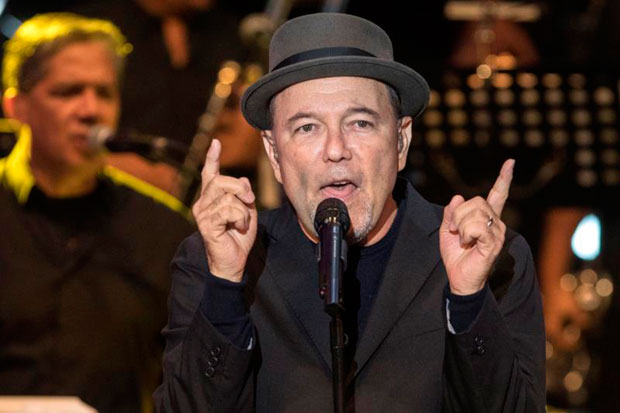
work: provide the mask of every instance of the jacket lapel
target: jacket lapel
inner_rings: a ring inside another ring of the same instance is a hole
[[[277,241],[270,246],[265,269],[270,273],[279,289],[286,304],[299,327],[302,333],[324,362],[324,366],[329,372],[331,364],[331,356],[329,348],[329,326],[330,318],[324,311],[323,302],[318,293],[318,264],[316,260],[315,244],[310,241],[302,232],[292,207],[288,205],[281,210],[281,216],[276,217],[272,234]]]
[[[411,185],[407,185],[407,209],[401,225],[393,251],[386,267],[380,289],[370,312],[368,321],[359,342],[355,357],[358,374],[399,319],[402,314],[416,296],[418,292],[440,259],[438,244],[438,229],[441,218],[438,214],[438,210],[420,196]]]
[[[407,209],[393,250],[385,271],[379,292],[371,310],[367,324],[358,344],[355,359],[359,372],[376,350],[414,298],[440,259],[438,247],[438,229],[441,217],[433,206],[421,197],[411,185],[407,185]],[[301,230],[293,209],[288,203],[273,220],[274,224],[270,232],[276,242],[270,245],[266,263],[266,270],[273,278],[286,304],[304,336],[323,361],[327,372],[331,371],[331,357],[329,345],[329,327],[330,317],[324,312],[323,301],[318,294],[318,264],[316,260],[315,244],[306,238]]]

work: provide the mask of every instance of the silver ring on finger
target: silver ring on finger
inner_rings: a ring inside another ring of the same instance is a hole
[[[491,227],[493,225],[494,221],[494,220],[493,216],[490,215],[487,222],[487,227]]]

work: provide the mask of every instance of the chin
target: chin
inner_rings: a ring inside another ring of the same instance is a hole
[[[348,242],[352,244],[356,244],[361,242],[365,240],[376,224],[376,220],[373,220],[372,211],[372,206],[368,206],[362,209],[359,214],[355,214],[354,218],[351,218],[352,225],[351,229],[347,235]]]

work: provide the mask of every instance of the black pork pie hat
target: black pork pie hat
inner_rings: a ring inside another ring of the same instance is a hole
[[[246,120],[253,126],[262,130],[271,130],[269,108],[269,104],[272,97],[291,85],[313,79],[338,76],[354,76],[374,79],[391,85],[399,94],[401,114],[414,117],[421,113],[426,106],[429,96],[429,87],[423,77],[412,69],[393,60],[392,44],[387,34],[380,27],[369,21],[356,16],[337,13],[318,13],[297,17],[283,24],[274,34],[270,43],[269,58],[269,72],[248,88],[242,97],[241,108]]]

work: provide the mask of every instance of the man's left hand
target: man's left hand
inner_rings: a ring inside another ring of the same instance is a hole
[[[460,195],[454,196],[449,204],[445,207],[443,219],[440,229],[440,251],[448,275],[451,293],[459,295],[468,295],[480,291],[484,286],[488,278],[494,263],[504,243],[506,227],[500,217],[508,196],[514,168],[514,160],[508,159],[502,166],[500,174],[486,199],[478,196],[467,201]]]

